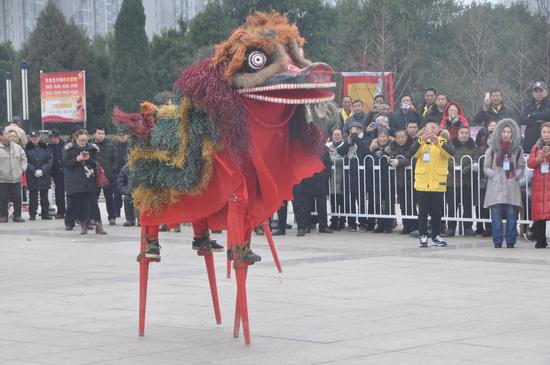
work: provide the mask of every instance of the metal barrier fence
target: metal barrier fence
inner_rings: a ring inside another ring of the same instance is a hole
[[[417,219],[417,204],[414,186],[414,159],[405,166],[392,167],[389,162],[390,157],[384,156],[378,158],[368,155],[361,161],[357,158],[334,157],[329,187],[329,204],[328,214],[333,216],[363,218]],[[468,221],[474,225],[479,222],[491,222],[489,210],[483,208],[487,180],[483,170],[485,155],[474,161],[470,156],[464,156],[458,162],[453,158],[449,158],[449,173],[447,181],[447,191],[444,195],[444,201],[442,221],[447,222],[454,221],[462,225]],[[531,182],[532,171],[526,166],[521,180],[523,208],[519,212],[518,224],[530,224]],[[524,155],[525,162],[529,155]],[[397,157],[406,160],[402,155]]]

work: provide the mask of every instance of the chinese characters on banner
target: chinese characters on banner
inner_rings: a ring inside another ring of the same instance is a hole
[[[40,71],[41,107],[42,124],[50,122],[86,123],[86,104],[85,81],[85,71],[73,71],[53,73],[47,73]]]
[[[391,72],[371,72],[365,71],[363,72],[342,72],[344,92],[343,96],[350,96],[352,100],[359,100],[363,101],[366,110],[370,110],[375,96],[379,95],[383,95],[388,105],[389,105],[392,111],[394,102],[393,93],[393,81]]]

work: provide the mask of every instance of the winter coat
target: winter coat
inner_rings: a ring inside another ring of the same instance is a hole
[[[530,151],[540,136],[540,127],[543,122],[550,121],[550,95],[544,98],[541,102],[538,102],[534,99],[531,100],[522,112],[519,124],[526,125],[524,136],[523,147],[524,151]]]
[[[505,118],[513,118],[514,114],[512,110],[505,107],[504,103],[501,103],[500,109],[495,111],[491,103],[486,111],[481,108],[480,109],[474,118],[474,123],[478,125],[486,126],[488,122],[493,121],[497,122]]]
[[[15,123],[11,123],[5,128],[8,132],[12,131],[16,132],[20,140],[20,145],[21,147],[25,147],[27,145],[28,141],[27,135],[23,129],[19,127],[19,125]]]
[[[27,168],[27,158],[25,152],[21,146],[15,143],[10,142],[6,145],[0,142],[0,183],[21,183],[23,174]]]
[[[411,181],[410,174],[408,179],[405,175],[405,168],[411,165],[411,159],[407,157],[414,142],[410,136],[407,136],[407,140],[405,144],[401,147],[394,139],[390,144],[385,150],[386,154],[391,158],[396,158],[398,162],[396,169],[396,174],[397,184],[400,188],[406,185],[410,186]]]
[[[98,188],[96,182],[95,170],[97,169],[95,159],[99,150],[95,144],[88,143],[84,148],[72,143],[67,143],[65,146],[65,150],[63,156],[64,172],[65,186],[67,195],[78,193],[89,192],[98,193]],[[76,158],[82,151],[88,151],[91,157],[86,161],[77,161]],[[94,173],[90,175],[90,169],[94,171]]]
[[[410,110],[406,113],[403,113],[400,109],[399,111],[393,112],[390,116],[390,128],[394,134],[398,130],[405,130],[408,122],[413,121],[420,124],[421,120],[420,114],[414,110]]]
[[[341,156],[345,157],[344,164],[349,166],[349,169],[345,169],[345,188],[347,193],[351,192],[355,193],[359,193],[359,188],[363,189],[365,182],[365,176],[369,177],[369,172],[365,171],[365,173],[359,173],[359,166],[363,166],[365,162],[365,157],[369,154],[370,140],[364,132],[361,136],[357,135],[350,145],[347,137],[341,146],[337,148],[337,153]],[[368,165],[372,166],[372,162]]]
[[[443,111],[439,111],[439,110],[435,104],[434,103],[426,115],[424,125],[428,122],[433,122],[439,124],[440,124],[443,118]]]
[[[510,204],[522,208],[522,198],[519,180],[523,175],[525,168],[525,161],[523,157],[523,151],[520,143],[521,139],[520,131],[519,127],[515,121],[511,119],[503,119],[497,125],[494,131],[491,146],[486,150],[483,169],[488,179],[485,197],[484,207],[487,208],[497,204]],[[507,178],[502,166],[497,166],[496,161],[496,157],[500,150],[501,136],[502,130],[506,127],[511,127],[513,136],[512,139],[512,148],[510,158],[515,167],[515,177],[511,178]]]
[[[53,157],[52,177],[63,177],[63,153],[65,145],[65,141],[59,140],[61,141],[57,144],[48,143],[48,148],[51,152]]]
[[[95,142],[95,144],[99,149],[96,157],[97,161],[101,166],[104,170],[106,176],[109,181],[109,185],[116,184],[116,179],[118,174],[119,168],[119,162],[118,157],[117,148],[114,142],[107,139],[104,139],[102,143]]]
[[[534,199],[532,199],[531,218],[533,221],[540,220],[550,220],[550,172],[542,173],[541,169],[541,165],[545,162],[550,165],[550,157],[548,157],[540,163],[536,160],[538,156],[542,154],[542,149],[544,145],[543,141],[539,139],[532,149],[527,162],[528,167],[534,170],[532,184],[532,192]]]
[[[472,162],[477,163],[479,157],[477,148],[473,139],[471,138],[463,145],[456,137],[452,142],[455,149],[454,158],[449,160],[449,174],[447,184],[450,188],[456,185],[461,186],[461,175],[462,177],[462,186],[466,186],[468,187],[472,186],[472,180],[475,180],[476,176],[473,176],[471,168]],[[459,169],[455,168],[459,166],[461,167]]]
[[[333,194],[342,194],[344,189],[343,185],[344,163],[344,157],[337,153],[337,149],[343,145],[345,141],[343,141],[336,145],[332,141],[326,144],[332,163],[334,167],[334,171],[331,171],[330,180],[330,189]]]
[[[469,127],[469,123],[464,116],[464,111],[462,107],[459,103],[453,101],[447,104],[443,112],[443,116],[440,125],[440,129],[446,129],[449,131],[451,140],[457,138],[459,129],[464,126]],[[458,109],[458,116],[453,120],[449,119],[448,111],[451,105],[455,105]]]
[[[130,174],[131,174],[127,163],[121,169],[118,175],[117,180],[117,188],[120,193],[126,196],[130,196],[132,192],[132,190],[130,178]]]
[[[389,137],[389,141],[381,146],[377,139],[373,140],[370,146],[370,150],[373,160],[374,166],[379,167],[374,169],[375,195],[380,192],[385,193],[390,192],[390,186],[392,190],[395,182],[395,174],[391,173],[389,169],[389,156],[386,152],[386,150],[394,140],[393,137]]]
[[[348,117],[344,125],[342,130],[344,139],[345,139],[349,136],[351,127],[351,123],[356,122],[361,123],[361,124],[365,129],[367,123],[368,117],[368,113],[366,112],[362,112],[364,113],[357,114],[355,113]]]
[[[117,171],[120,171],[125,164],[127,163],[128,157],[128,142],[118,142],[118,141],[114,144],[116,145],[118,162],[117,165]]]
[[[409,154],[416,158],[414,188],[419,191],[434,192],[445,192],[446,190],[448,171],[448,161],[450,157],[454,155],[454,146],[443,136],[438,136],[438,143],[428,143],[422,139],[421,135],[423,131],[420,131],[418,140],[412,146]],[[424,161],[424,155],[429,152],[429,161]]]
[[[44,142],[40,141],[36,146],[32,142],[28,142],[25,148],[25,151],[27,156],[28,164],[26,178],[27,176],[27,190],[42,190],[49,189],[51,185],[51,176],[53,164],[53,155]],[[35,173],[38,170],[42,170],[42,176],[36,178]]]
[[[328,148],[325,147],[323,152],[321,156],[321,159],[325,167],[322,171],[313,175],[312,177],[302,180],[301,184],[303,188],[303,193],[311,195],[323,195],[328,196],[329,192],[329,181],[331,173],[332,167],[332,163],[331,159],[329,155]]]

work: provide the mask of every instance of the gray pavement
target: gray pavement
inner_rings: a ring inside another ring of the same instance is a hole
[[[225,278],[224,254],[215,255],[223,323],[217,327],[215,323],[203,260],[190,250],[191,228],[183,227],[182,233],[161,233],[162,264],[151,264],[145,338],[137,335],[138,299],[138,254],[139,228],[107,227],[108,236],[80,236],[77,231],[65,232],[61,221],[38,221],[33,222],[0,224],[0,243],[3,259],[0,268],[0,363],[13,364],[391,364],[550,364],[550,250],[534,250],[534,244],[520,240],[515,249],[492,249],[490,239],[452,238],[448,248],[419,249],[415,239],[394,234],[353,233],[313,234],[297,239],[294,230],[276,240],[284,272],[277,273],[264,237],[253,237],[253,247],[264,260],[250,268],[248,286],[252,346],[245,346],[242,339],[231,338],[236,284]]]

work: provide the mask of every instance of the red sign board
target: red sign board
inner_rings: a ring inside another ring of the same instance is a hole
[[[53,73],[46,73],[41,71],[40,75],[41,97],[41,114],[43,123],[52,122],[86,123],[86,103],[85,80],[85,71],[73,71]]]

